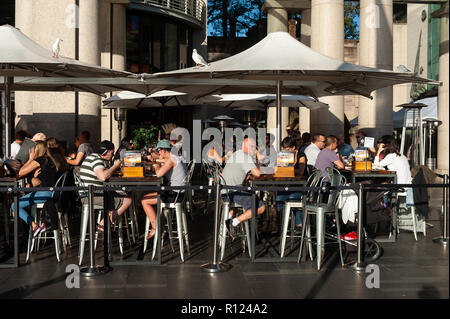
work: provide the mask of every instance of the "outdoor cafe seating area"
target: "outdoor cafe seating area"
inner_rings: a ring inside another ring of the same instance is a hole
[[[23,162],[11,157],[10,121],[6,127],[7,150],[0,169],[0,272],[23,275],[24,268],[38,274],[41,266],[48,278],[63,272],[61,265],[78,265],[84,277],[121,276],[128,266],[144,266],[154,278],[177,271],[185,284],[195,268],[204,276],[194,275],[199,286],[209,283],[206,272],[235,274],[240,271],[252,287],[247,296],[259,297],[258,284],[271,296],[269,284],[265,285],[260,279],[275,272],[288,276],[280,281],[289,286],[287,277],[323,274],[313,283],[308,280],[309,293],[295,297],[331,296],[326,293],[321,296],[316,285],[324,284],[331,271],[337,270],[344,282],[350,274],[359,274],[367,270],[367,265],[402,262],[404,258],[419,258],[421,264],[431,261],[424,251],[396,255],[400,246],[403,249],[429,247],[430,235],[441,236],[436,242],[448,242],[448,175],[435,174],[424,165],[423,142],[412,141],[409,158],[404,155],[404,135],[400,143],[393,135],[367,137],[360,129],[356,149],[342,153],[349,137],[289,130],[284,135],[280,126],[283,94],[309,108],[326,112],[328,105],[318,101],[318,97],[340,94],[370,95],[375,89],[408,82],[437,84],[412,74],[362,67],[317,54],[286,34],[276,32],[269,35],[262,42],[235,56],[200,67],[153,74],[131,74],[88,65],[66,58],[57,63],[28,38],[21,42],[42,55],[27,64],[57,70],[65,62],[63,77],[50,80],[47,76],[12,83],[14,64],[5,64],[3,85],[6,94],[6,112],[10,112],[10,92],[13,90],[63,91],[68,89],[96,94],[119,90],[143,93],[142,96],[132,96],[126,107],[152,103],[145,100],[157,92],[177,87],[182,94],[192,94],[194,98],[205,98],[205,107],[231,101],[210,93],[274,93],[277,95],[254,98],[264,102],[262,111],[276,103],[277,132],[262,137],[240,131],[233,137],[225,133],[233,124],[226,116],[216,118],[218,140],[183,140],[161,133],[139,147],[133,145],[133,138],[124,138],[120,146],[104,139],[99,145],[90,145],[88,131],[79,132],[73,154],[65,153],[56,140],[52,142],[42,132],[21,140],[31,141]],[[447,252],[430,249],[439,269],[432,275],[441,279]],[[323,64],[314,67],[290,54],[313,56]],[[24,35],[4,25],[0,31],[10,34],[12,39]],[[247,66],[243,57],[253,53],[255,62]],[[24,293],[18,290],[0,292],[6,296]],[[181,288],[170,296],[190,295]],[[242,127],[253,129],[257,125],[248,120]],[[420,277],[423,269],[411,270],[411,275]],[[190,296],[206,298],[202,289]],[[234,289],[239,285],[237,277],[230,277]],[[278,290],[280,277],[270,279]],[[367,82],[355,82],[363,73]],[[304,85],[309,78],[316,84],[308,87]],[[275,51],[282,42],[288,49]],[[415,259],[404,259],[409,268]],[[449,292],[439,285],[438,294]],[[249,97],[233,100],[248,103]],[[34,71],[20,70],[30,77]],[[372,292],[352,296],[371,296]],[[425,289],[426,296],[436,292]],[[33,294],[31,287],[23,295]],[[8,278],[0,279],[12,286]],[[201,148],[201,157],[194,155]],[[385,295],[395,295],[395,289]]]

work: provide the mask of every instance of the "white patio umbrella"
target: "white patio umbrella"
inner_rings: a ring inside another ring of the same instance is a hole
[[[213,95],[220,98],[219,103],[227,103],[227,106],[236,109],[244,110],[246,107],[248,111],[252,109],[257,110],[259,107],[262,111],[267,107],[272,107],[276,106],[276,94],[224,94],[220,95]],[[325,108],[329,108],[329,105],[307,96],[301,95],[282,95],[282,107],[305,107],[311,110]]]
[[[167,90],[163,90],[149,95],[128,91],[123,91],[104,100],[103,103],[103,108],[114,108],[137,109],[141,108],[164,107],[195,105],[201,104],[206,102],[206,99],[196,99],[192,95],[182,92]],[[213,101],[218,99],[210,98],[208,101]]]
[[[169,90],[162,90],[147,96],[144,94],[128,91],[123,91],[104,100],[103,103],[103,108],[118,108],[133,109],[170,106],[180,106],[206,104],[218,105],[235,108],[250,107],[256,110],[263,110],[269,106],[275,106],[276,96],[272,94],[232,94],[212,95],[197,99],[193,95],[181,92]],[[311,97],[295,95],[283,95],[283,106],[292,107],[306,107],[310,109],[329,108],[328,104],[317,101]]]
[[[277,144],[279,145],[281,134],[281,94],[288,94],[306,95],[316,98],[333,95],[361,95],[369,98],[372,91],[385,87],[408,82],[438,84],[437,82],[417,77],[412,73],[378,69],[352,64],[337,60],[314,51],[295,39],[286,32],[272,32],[252,47],[240,53],[224,59],[210,63],[206,66],[188,68],[174,71],[152,74],[142,74],[143,79],[167,78],[184,78],[194,81],[184,86],[159,86],[157,90],[170,89],[202,96],[220,93],[259,93],[276,92],[277,99],[277,117],[278,129]],[[247,87],[239,82],[243,80],[249,80],[261,82],[259,87]],[[210,85],[196,85],[195,80],[201,78],[210,80]],[[222,86],[217,80],[233,79],[234,82]]]
[[[132,73],[114,70],[81,62],[73,59],[62,57],[55,57],[52,51],[44,48],[39,45],[26,36],[19,30],[9,25],[4,25],[0,27],[0,78],[0,90],[5,91],[5,124],[6,136],[5,155],[9,157],[10,139],[10,133],[11,91],[17,90],[42,91],[83,91],[98,94],[110,91],[127,89],[127,86],[122,87],[110,86],[102,84],[94,85],[90,83],[70,84],[70,79],[81,77],[101,78],[122,77],[132,76]],[[45,80],[52,77],[60,77],[59,82],[51,84]],[[129,79],[137,83],[138,79]]]

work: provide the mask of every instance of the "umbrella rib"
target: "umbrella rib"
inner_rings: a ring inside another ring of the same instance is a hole
[[[72,87],[78,89],[78,90],[90,93],[94,93],[92,94],[98,95],[102,97],[106,98],[106,95],[98,91],[84,87],[83,87],[76,85],[72,85]]]
[[[212,90],[206,92],[202,94],[194,96],[197,98],[197,99],[205,97],[205,96],[213,94],[217,92],[226,87],[227,86],[222,86],[218,87]]]
[[[141,104],[142,104],[145,99],[145,96],[143,99],[142,97],[138,103],[137,103],[136,107],[138,110]]]
[[[173,96],[172,98],[174,98],[178,105],[179,106],[181,107],[181,104],[178,99],[177,96]]]

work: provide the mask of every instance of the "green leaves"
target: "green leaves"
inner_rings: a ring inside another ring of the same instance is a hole
[[[136,146],[139,149],[149,145],[155,142],[158,136],[158,130],[159,132],[158,126],[152,125],[147,126],[149,127],[142,127],[133,131],[133,142]]]

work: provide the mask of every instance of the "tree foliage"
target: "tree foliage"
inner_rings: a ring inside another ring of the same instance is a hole
[[[353,1],[344,1],[344,35],[346,39],[359,39],[359,19],[358,19],[360,12],[360,7],[359,2]]]
[[[251,29],[255,27],[257,23],[265,18],[265,14],[261,10],[265,0],[208,0],[208,21],[210,32],[209,34],[213,36],[234,37],[242,31]],[[344,30],[345,38],[352,39],[359,39],[359,18],[360,7],[358,1],[344,1]]]
[[[247,30],[255,26],[257,22],[265,15],[260,10],[265,0],[208,0],[208,22],[212,31],[210,34],[214,36],[234,37],[242,31]]]

